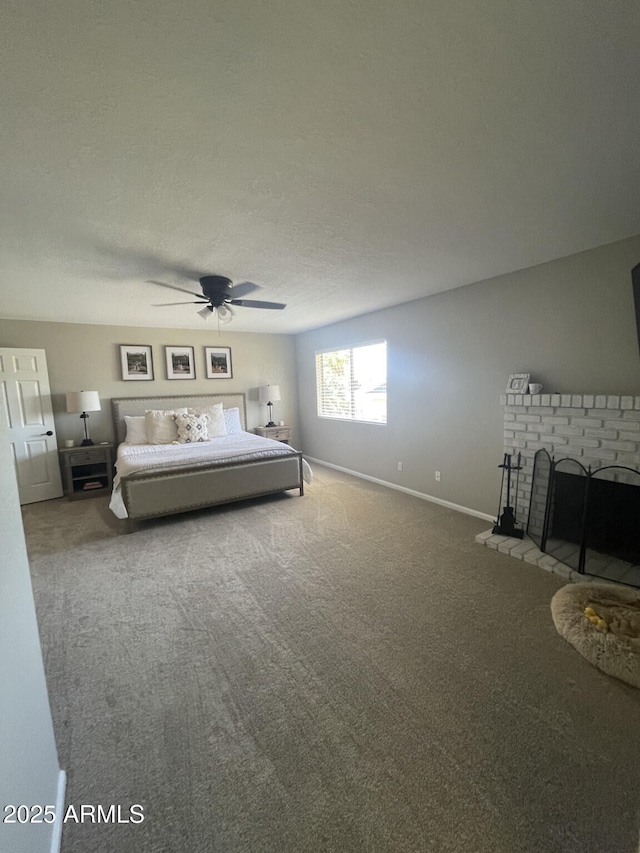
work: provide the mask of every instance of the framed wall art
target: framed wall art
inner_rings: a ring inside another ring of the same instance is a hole
[[[231,348],[227,347],[205,347],[206,373],[207,378],[212,379],[219,379],[232,378]]]
[[[166,367],[167,373],[167,379],[195,379],[194,350],[192,346],[165,346]]]
[[[122,380],[129,381],[149,381],[154,380],[152,356],[152,350],[151,346],[141,345],[120,345],[120,352],[122,376]]]
[[[528,389],[530,374],[512,374],[509,379],[506,389],[506,393],[526,394]]]

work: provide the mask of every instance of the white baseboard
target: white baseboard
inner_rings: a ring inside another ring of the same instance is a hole
[[[491,522],[495,522],[495,517],[427,494],[371,476],[331,463],[305,455],[305,458],[309,461],[349,474],[358,478],[364,479],[378,484],[445,507],[469,515]]]
[[[60,853],[61,842],[65,804],[66,782],[66,775],[64,770],[60,769],[58,779],[55,809],[56,819],[53,825],[53,830],[50,849],[51,853]]]

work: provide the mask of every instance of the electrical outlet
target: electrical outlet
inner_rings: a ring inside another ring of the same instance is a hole
[[[404,471],[403,470],[403,463],[402,461],[398,461],[397,466],[397,470],[400,472]]]
[[[435,471],[435,481],[440,482],[441,480],[441,472],[439,471]]]

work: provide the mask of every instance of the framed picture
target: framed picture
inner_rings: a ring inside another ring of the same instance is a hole
[[[165,346],[166,365],[167,373],[167,379],[195,379],[194,351],[193,347],[188,346],[184,347],[169,346]]]
[[[530,374],[512,374],[509,379],[506,390],[507,393],[527,394]]]
[[[232,378],[231,348],[227,347],[220,347],[216,348],[210,347],[205,347],[206,373],[207,378],[212,379],[217,379]]]
[[[152,350],[151,346],[139,345],[120,345],[122,380],[129,381],[149,381],[154,379],[152,356]]]

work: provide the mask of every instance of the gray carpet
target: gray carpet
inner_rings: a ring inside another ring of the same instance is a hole
[[[153,522],[127,537],[102,498],[74,503],[55,501],[25,507],[24,516],[60,760],[68,775],[67,804],[143,804],[146,819],[140,825],[65,825],[63,853],[300,853],[304,851],[423,851],[467,853],[637,853],[639,836],[640,692],[597,671],[555,632],[548,603],[564,580],[474,543],[487,523],[318,466],[305,498],[286,495]]]

